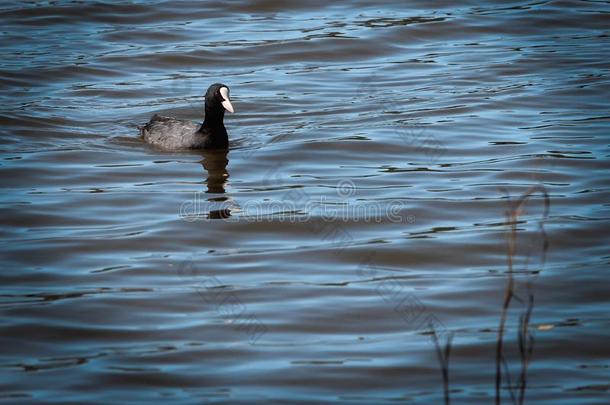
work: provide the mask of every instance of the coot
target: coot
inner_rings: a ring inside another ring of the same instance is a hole
[[[228,149],[228,136],[223,121],[225,110],[233,113],[234,109],[229,98],[229,89],[225,84],[217,83],[211,85],[208,89],[205,96],[205,113],[204,122],[200,125],[187,120],[180,120],[175,118],[162,116],[155,114],[148,123],[140,127],[140,135],[144,141],[162,149],[168,150],[191,149]]]

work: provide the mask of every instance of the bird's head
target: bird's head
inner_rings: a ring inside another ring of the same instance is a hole
[[[205,100],[206,110],[209,108],[214,109],[223,109],[232,113],[235,111],[229,97],[229,90],[228,86],[220,83],[216,83],[211,85],[208,89],[205,96]]]

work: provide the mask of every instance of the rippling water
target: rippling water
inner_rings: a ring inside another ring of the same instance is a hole
[[[507,314],[504,376],[501,394],[507,404],[520,371],[517,330],[530,296],[535,299],[528,330],[535,339],[527,376],[526,403],[606,404],[610,395],[608,275],[609,176],[610,8],[608,1],[464,2],[299,2],[288,7],[271,0],[242,0],[227,2],[150,2],[8,1],[0,6],[1,159],[0,163],[2,224],[0,399],[7,403],[217,402],[234,403],[443,403],[443,382],[430,328],[444,345],[453,332],[449,369],[452,402],[468,404],[494,402],[496,341],[508,275],[505,215],[525,192],[534,191],[517,214],[514,299]],[[136,127],[155,113],[202,120],[202,92],[218,80],[230,86],[236,112],[225,119],[231,142],[230,152],[161,152],[139,142]],[[547,191],[551,209],[545,218],[543,191]]]

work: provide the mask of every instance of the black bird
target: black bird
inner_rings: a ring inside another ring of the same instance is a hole
[[[225,84],[216,83],[209,87],[205,95],[205,113],[204,122],[200,125],[188,120],[181,120],[170,117],[166,117],[155,114],[148,123],[140,127],[140,135],[144,141],[165,150],[193,149],[228,149],[228,136],[223,121],[225,110],[233,113],[234,109],[229,98],[229,89]]]

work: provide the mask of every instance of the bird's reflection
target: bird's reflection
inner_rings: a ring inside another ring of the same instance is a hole
[[[228,153],[228,150],[221,150],[215,151],[209,150],[211,151],[205,151],[201,163],[208,176],[206,180],[207,188],[207,193],[224,194],[225,192],[225,185],[229,177],[229,173],[226,169],[229,161],[227,157]]]
[[[203,159],[200,161],[207,174],[206,182],[207,188],[206,193],[213,194],[226,194],[225,186],[229,178],[229,174],[227,170],[227,166],[229,161],[227,157],[228,150],[211,150],[203,152]],[[210,210],[208,213],[208,219],[223,219],[231,216],[231,212],[226,203],[230,199],[225,196],[212,196],[207,199],[212,208],[217,204],[220,208]]]

